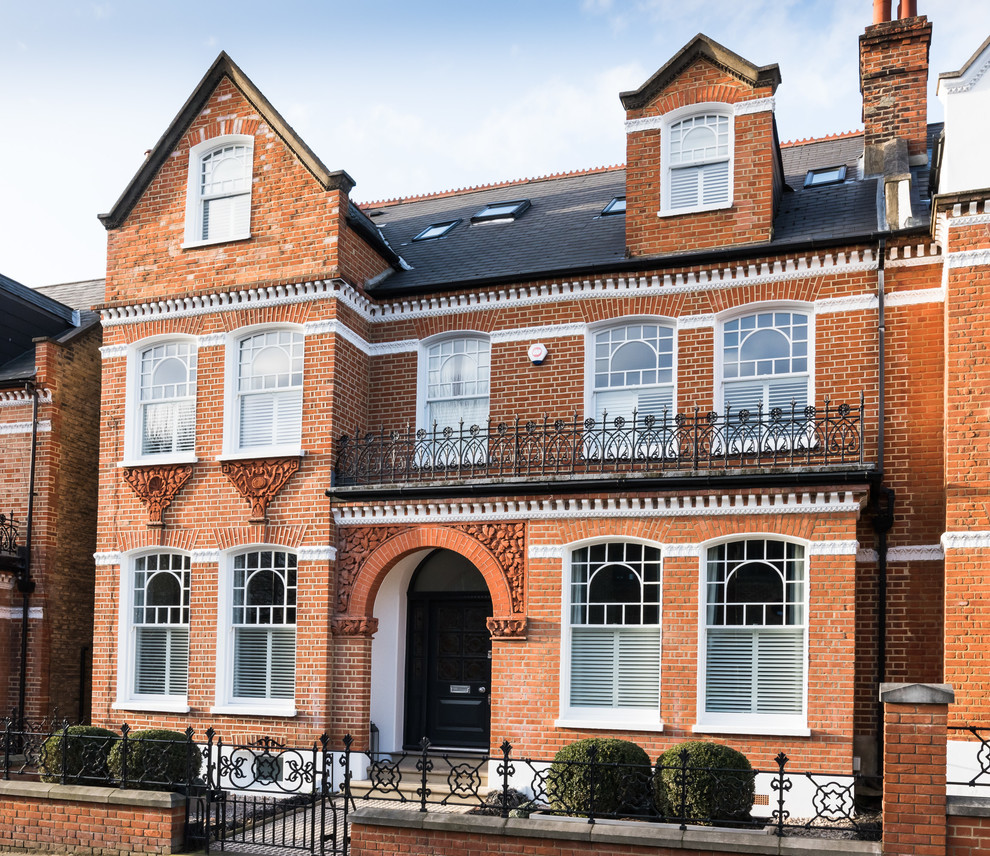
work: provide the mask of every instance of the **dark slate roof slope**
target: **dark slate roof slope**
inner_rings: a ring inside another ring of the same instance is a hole
[[[612,197],[625,195],[625,170],[615,169],[609,171],[552,178],[406,202],[365,208],[392,248],[410,267],[383,280],[381,291],[418,290],[431,285],[478,284],[511,276],[532,275],[582,268],[622,260],[625,255],[624,215],[599,216]],[[532,205],[513,222],[471,223],[471,218],[489,204],[528,199]],[[460,219],[456,227],[442,238],[414,242],[413,238],[432,224]]]
[[[33,370],[33,339],[37,337],[50,337],[59,335],[74,327],[74,314],[72,309],[47,296],[25,286],[7,277],[0,275],[0,314],[4,319],[0,336],[0,368],[30,351],[32,355],[31,366]]]

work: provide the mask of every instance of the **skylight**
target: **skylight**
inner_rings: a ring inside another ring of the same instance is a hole
[[[824,168],[814,169],[807,172],[804,184],[805,187],[813,187],[840,183],[844,181],[846,176],[846,167],[843,165]]]
[[[605,207],[601,212],[601,216],[605,216],[623,214],[626,212],[626,199],[623,195],[619,197],[614,197]]]
[[[440,238],[449,233],[461,220],[454,220],[433,224],[429,226],[413,238],[414,241],[422,241]]]
[[[518,200],[509,202],[490,203],[470,219],[472,223],[496,221],[510,221],[519,217],[531,204],[529,200]]]

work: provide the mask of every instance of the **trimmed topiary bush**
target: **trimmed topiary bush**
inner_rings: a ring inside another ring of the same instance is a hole
[[[755,785],[755,774],[746,756],[726,745],[704,741],[691,741],[674,746],[663,753],[657,761],[653,782],[656,808],[663,817],[700,823],[712,821],[742,821],[748,818],[754,803]]]
[[[164,729],[148,729],[131,732],[127,737],[127,786],[148,789],[167,789],[185,786],[188,781],[197,779],[201,766],[201,754],[198,747],[193,746],[191,751],[186,734]],[[108,761],[111,774],[119,781],[123,779],[123,741],[118,741],[110,752]]]
[[[585,816],[592,814],[596,816],[648,813],[652,809],[650,787],[652,769],[648,755],[641,747],[629,741],[610,738],[589,738],[573,742],[556,753],[546,780],[546,797],[553,811],[566,814]]]
[[[119,738],[114,732],[99,727],[75,725],[49,736],[41,746],[39,760],[42,772],[41,779],[46,782],[59,783],[63,782],[63,760],[64,764],[64,780],[66,784],[103,785],[108,783],[109,775],[107,759],[113,745]],[[63,752],[63,739],[65,744]]]

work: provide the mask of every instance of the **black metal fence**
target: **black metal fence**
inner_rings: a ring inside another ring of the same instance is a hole
[[[693,824],[768,830],[778,835],[838,833],[851,838],[877,840],[880,828],[879,817],[856,806],[857,776],[795,771],[784,753],[778,754],[771,770],[749,770],[695,766],[686,750],[663,764],[627,764],[601,760],[593,749],[585,760],[557,762],[515,756],[507,740],[496,753],[469,756],[437,750],[424,740],[418,752],[378,753],[357,752],[350,737],[333,747],[326,735],[306,747],[292,747],[270,738],[230,744],[208,728],[204,741],[197,741],[191,728],[181,735],[132,731],[125,725],[117,732],[67,726],[44,729],[16,729],[10,720],[3,731],[3,778],[28,777],[54,782],[175,791],[186,795],[186,847],[229,850],[247,844],[320,855],[348,853],[349,814],[360,805],[383,800],[416,811],[459,811],[502,816],[575,816],[587,819],[622,818],[679,824],[682,830]],[[755,794],[762,792],[764,817],[752,809]]]
[[[504,422],[441,428],[435,423],[431,429],[371,432],[356,437],[340,436],[334,483],[339,486],[480,479],[508,479],[621,476],[745,469],[862,466],[864,462],[863,432],[864,401],[861,393],[858,407],[825,400],[823,408],[792,405],[782,408],[714,412],[668,413],[655,415],[593,419],[573,418]]]
[[[985,788],[990,787],[990,727],[976,726],[949,726],[947,730],[950,737],[955,734],[965,738],[974,738],[966,741],[971,744],[973,749],[966,760],[972,762],[965,765],[966,779],[953,779],[951,761],[947,784],[951,786],[960,786],[972,788]],[[984,796],[988,793],[983,791],[979,796]]]

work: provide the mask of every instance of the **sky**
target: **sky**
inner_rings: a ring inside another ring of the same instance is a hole
[[[104,276],[106,233],[96,215],[108,211],[221,50],[225,50],[331,170],[344,169],[357,181],[352,199],[366,202],[625,162],[625,138],[619,92],[636,88],[700,31],[757,65],[779,64],[782,78],[776,99],[776,120],[782,142],[861,128],[857,38],[872,20],[872,0],[324,0],[213,2],[126,0],[0,0],[0,272],[30,287]],[[989,0],[917,0],[918,10],[933,22],[929,119],[942,118],[934,90],[938,72],[959,69],[990,33]]]

